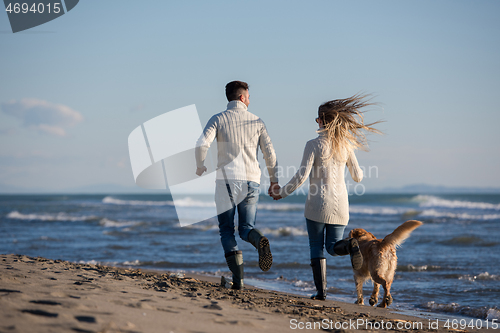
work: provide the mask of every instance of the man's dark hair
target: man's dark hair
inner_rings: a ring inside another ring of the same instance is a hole
[[[249,87],[247,83],[240,81],[233,81],[229,83],[228,83],[225,88],[226,98],[227,96],[228,101],[239,100],[239,98],[243,93],[244,91],[249,89]]]

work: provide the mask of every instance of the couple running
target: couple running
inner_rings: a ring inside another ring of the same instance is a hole
[[[257,158],[258,147],[262,151],[270,179],[269,195],[275,200],[279,200],[289,195],[298,188],[309,178],[310,184],[304,212],[309,239],[311,263],[314,281],[317,291],[311,298],[321,300],[326,299],[326,260],[324,254],[324,247],[331,256],[350,255],[352,265],[354,269],[360,269],[363,261],[356,239],[343,239],[344,230],[349,221],[348,195],[344,179],[344,171],[346,164],[353,179],[358,183],[364,177],[354,153],[355,149],[365,147],[366,141],[362,130],[379,133],[369,124],[365,126],[360,109],[371,104],[365,100],[363,96],[356,95],[348,98],[326,102],[319,107],[316,121],[319,126],[318,137],[306,143],[300,168],[287,184],[281,188],[278,184],[278,168],[276,155],[264,123],[260,118],[247,111],[250,99],[248,84],[240,81],[233,81],[226,85],[225,90],[228,101],[227,110],[213,116],[208,122],[196,145],[195,155],[197,166],[196,172],[199,177],[207,170],[204,163],[210,145],[217,137],[217,167],[215,200],[217,209],[220,236],[227,264],[233,276],[232,289],[244,289],[243,256],[237,245],[234,233],[235,229],[234,218],[237,210],[238,214],[238,230],[240,238],[250,243],[259,251],[259,267],[264,271],[269,270],[272,264],[272,256],[268,239],[255,227],[261,172]]]

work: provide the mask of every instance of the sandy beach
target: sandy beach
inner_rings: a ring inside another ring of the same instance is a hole
[[[275,332],[308,331],[315,328],[333,332],[350,332],[359,330],[374,331],[385,331],[390,327],[393,332],[448,332],[445,328],[434,329],[428,319],[403,315],[390,309],[381,309],[332,301],[316,301],[300,296],[259,289],[249,286],[243,291],[235,291],[222,287],[218,278],[102,266],[10,254],[0,256],[0,332],[203,332]]]

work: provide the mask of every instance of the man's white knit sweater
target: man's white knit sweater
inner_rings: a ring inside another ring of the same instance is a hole
[[[350,151],[347,155],[347,160],[342,161],[334,157],[329,159],[331,148],[331,144],[328,140],[324,131],[315,139],[308,141],[305,147],[303,157],[300,168],[288,183],[280,189],[280,194],[283,198],[290,194],[303,184],[308,176],[310,181],[309,190],[306,202],[304,216],[308,219],[329,224],[347,225],[349,218],[348,195],[344,178],[344,172],[346,164],[354,181],[359,182],[363,179],[363,171],[359,166],[354,152]]]
[[[266,128],[264,122],[258,117],[247,111],[247,106],[240,101],[235,100],[228,103],[227,110],[217,114],[211,117],[197,142],[195,154],[197,167],[203,167],[206,156],[209,148],[214,139],[217,138],[218,163],[217,164],[217,179],[229,179],[249,181],[260,183],[261,172],[257,157],[258,147],[261,148],[267,167],[271,182],[277,182],[277,161],[275,152]],[[222,171],[223,167],[225,174]]]

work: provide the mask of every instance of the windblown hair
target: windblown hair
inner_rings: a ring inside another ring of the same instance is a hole
[[[334,156],[341,160],[346,160],[348,151],[357,149],[368,150],[367,140],[363,131],[379,134],[383,132],[371,127],[381,121],[368,124],[364,124],[364,120],[363,113],[360,109],[377,104],[370,102],[369,95],[356,94],[351,97],[329,101],[321,105],[318,110],[318,118],[322,120],[324,127],[317,131],[319,133],[326,132],[329,140],[332,144],[331,150],[331,154],[328,159]]]

